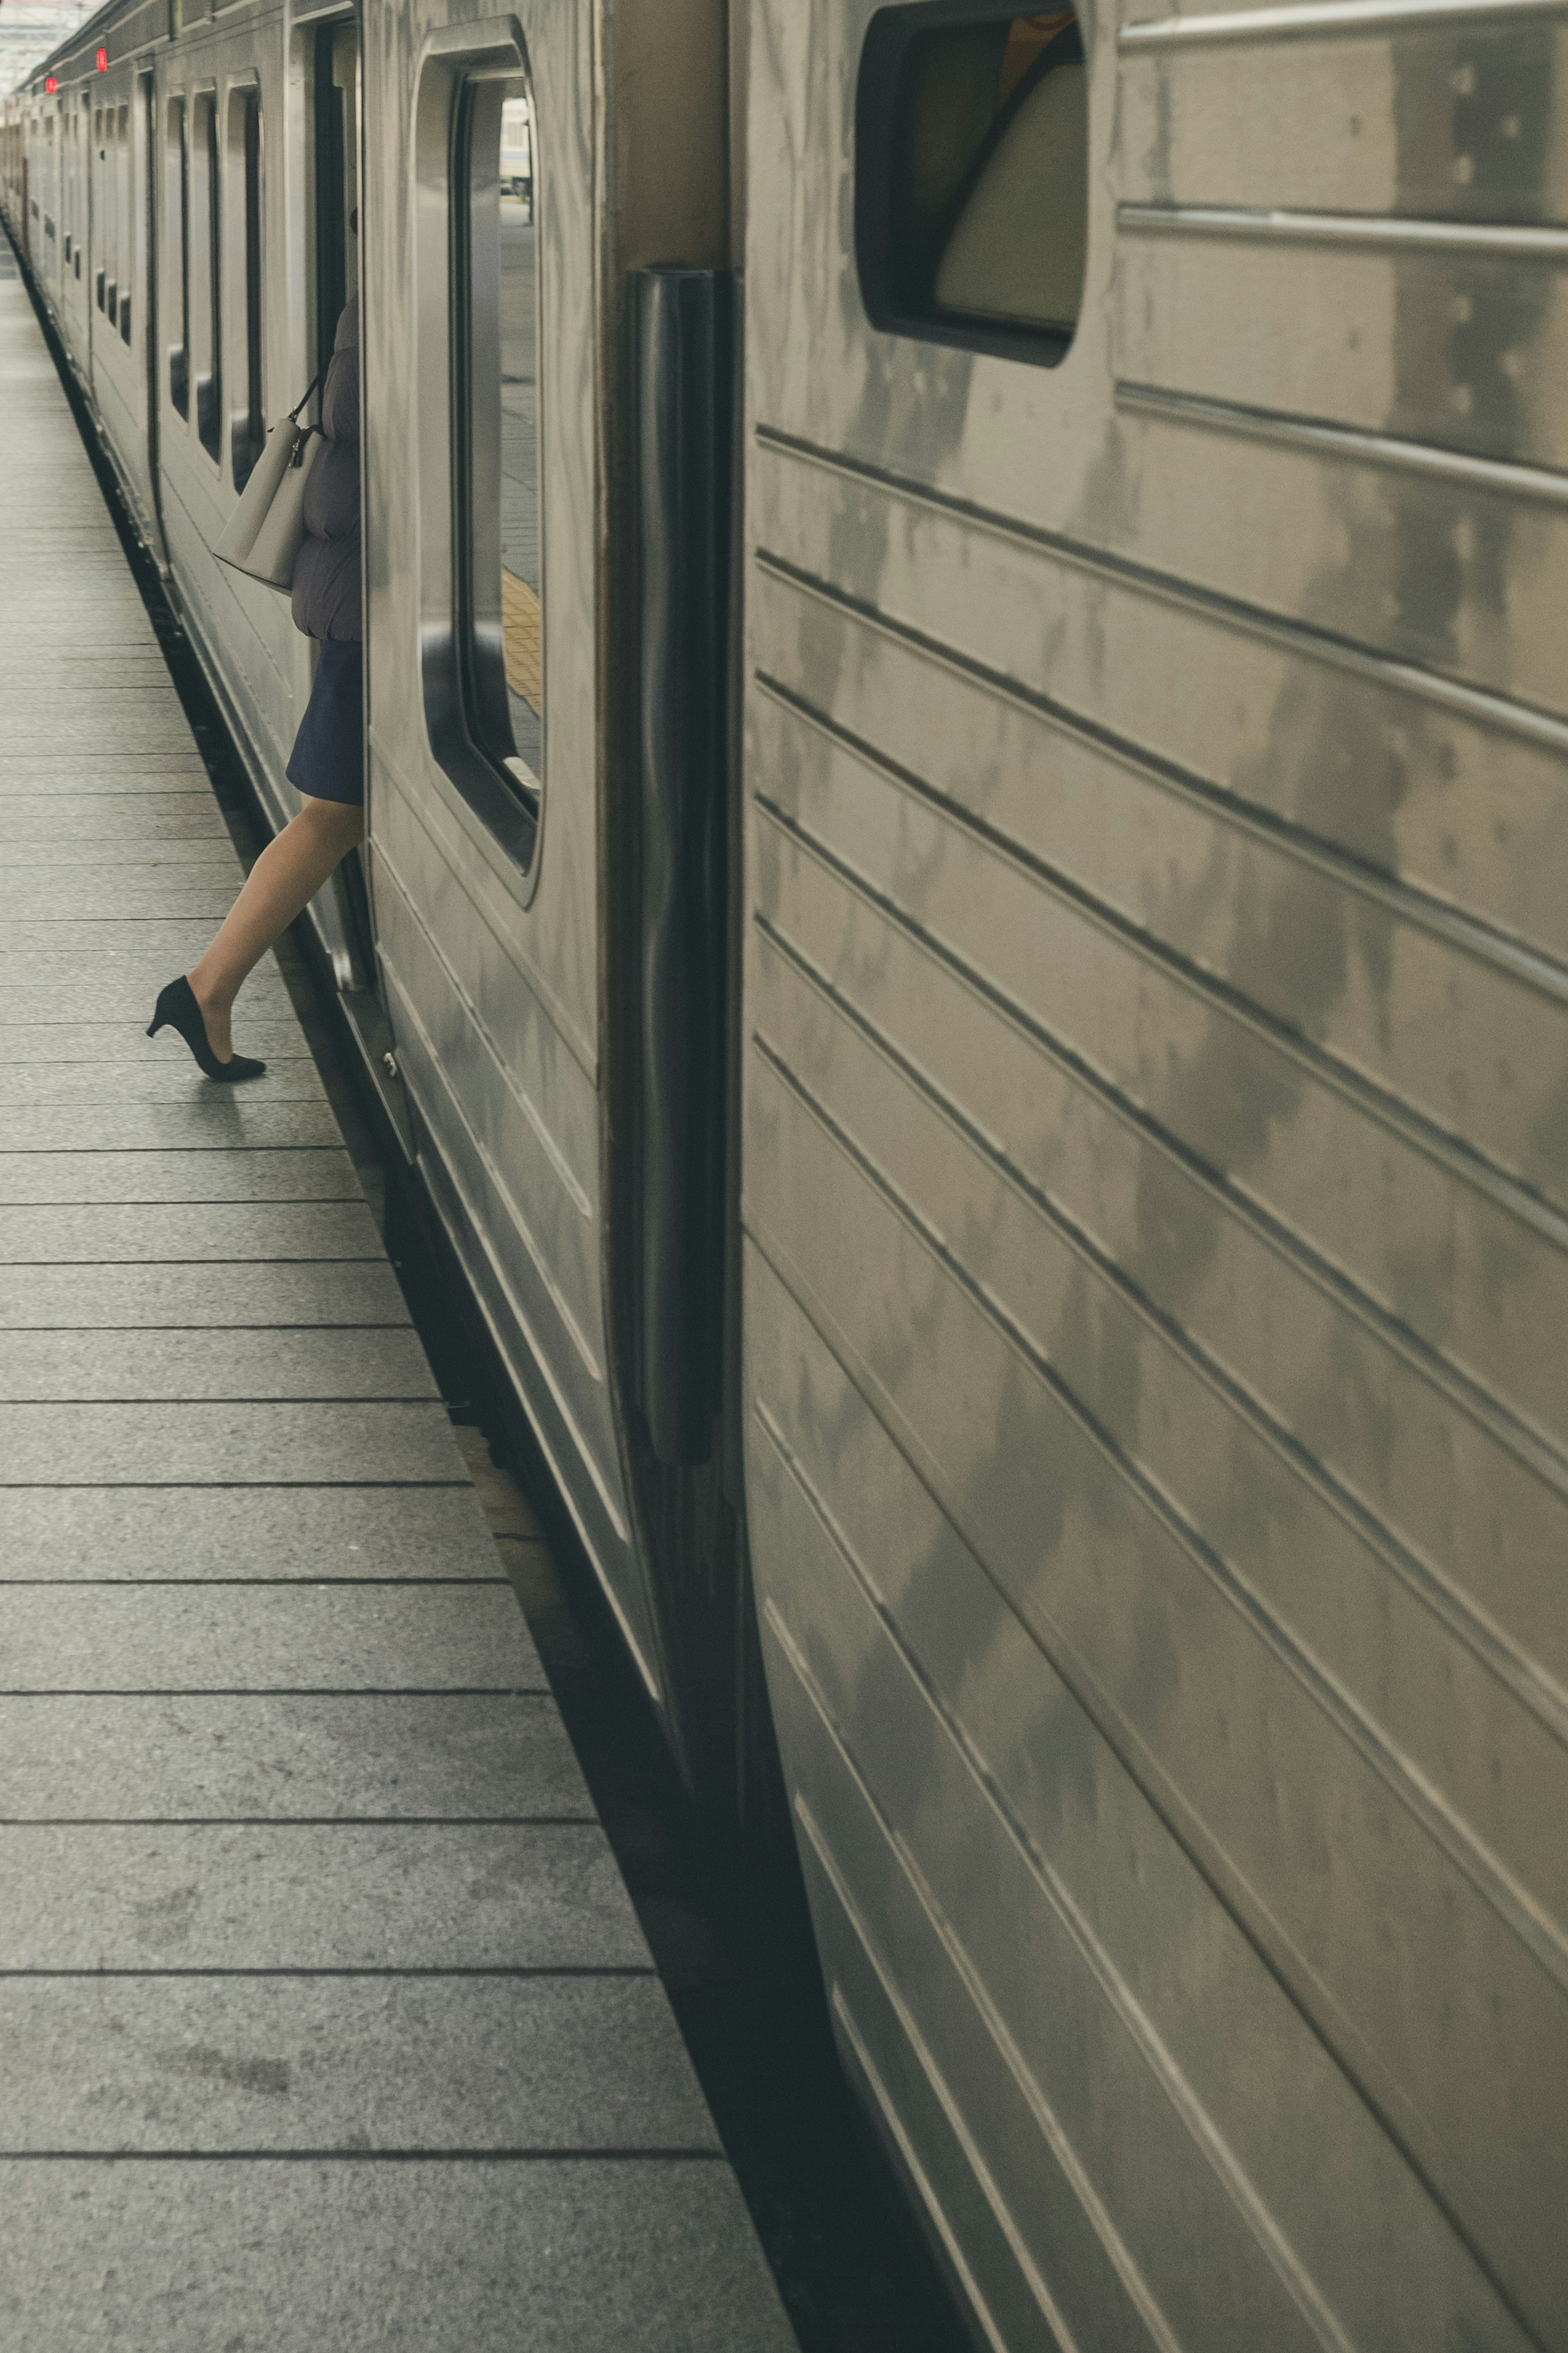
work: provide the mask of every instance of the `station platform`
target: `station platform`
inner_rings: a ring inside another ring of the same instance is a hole
[[[195,960],[239,882],[238,861],[10,250],[0,240],[0,2343],[21,2353],[473,2353],[580,2348],[589,2353],[785,2353],[795,2342],[279,971],[270,958],[241,1001],[236,1035],[269,1070],[233,1092],[203,1082],[177,1037],[143,1037],[157,987]]]

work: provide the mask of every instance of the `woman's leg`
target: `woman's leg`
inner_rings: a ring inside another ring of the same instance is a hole
[[[259,855],[219,931],[188,978],[203,1014],[209,1040],[219,1060],[231,1055],[231,1012],[240,987],[263,955],[299,915],[351,849],[363,839],[363,812],[360,807],[302,797],[300,811]]]

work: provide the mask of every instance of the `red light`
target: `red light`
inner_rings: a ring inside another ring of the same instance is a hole
[[[58,87],[56,77],[50,76],[46,78],[45,86],[46,94],[54,94]]]
[[[100,72],[107,72],[109,65],[107,48],[100,46],[96,54],[96,68]]]

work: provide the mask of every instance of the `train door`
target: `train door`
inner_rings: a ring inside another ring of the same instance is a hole
[[[439,1],[423,9],[417,42],[367,57],[367,103],[377,124],[414,123],[412,158],[388,131],[367,142],[367,212],[386,229],[367,248],[367,534],[378,552],[369,579],[370,853],[382,970],[429,1186],[485,1305],[651,1693],[662,1687],[658,1648],[633,1544],[606,1371],[600,1228],[597,787],[599,761],[598,288],[593,179],[595,85],[589,15],[528,0],[505,25],[471,28]],[[393,262],[412,246],[412,282]]]
[[[626,272],[642,259],[699,259],[723,222],[709,185],[723,169],[702,113],[722,81],[722,8],[561,7],[538,0],[476,26],[446,0],[423,0],[413,41],[367,54],[369,214],[367,339],[371,849],[379,954],[402,1066],[418,1113],[422,1163],[655,1704],[669,1704],[668,1651],[626,1470],[616,1379],[607,1137],[627,1134],[608,1075],[626,1025],[625,972],[605,959],[634,955],[610,897],[637,839],[623,735],[635,662],[620,567],[629,535],[614,444],[624,426]],[[618,146],[613,206],[595,160],[613,125]],[[412,250],[412,285],[394,266]]]

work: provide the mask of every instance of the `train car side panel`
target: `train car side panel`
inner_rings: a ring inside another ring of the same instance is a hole
[[[1563,160],[1537,90],[1554,34],[1372,27],[1364,110],[1306,15],[1288,70],[1261,16],[1139,27],[1085,18],[1088,239],[1081,308],[1050,345],[939,291],[978,258],[953,213],[918,318],[870,323],[868,126],[889,95],[859,80],[900,13],[823,0],[761,10],[749,128],[746,1145],[749,1493],[771,1677],[842,2042],[994,2343],[1562,2346],[1562,2104],[1568,2080],[1568,1888],[1560,1856],[1568,1639],[1552,1580],[1568,1495],[1559,1332],[1567,1271],[1562,670],[1549,620],[1565,546],[1555,250],[1496,224],[1552,214]],[[1005,234],[1011,113],[1000,97],[994,176],[963,196]],[[997,15],[997,58],[1037,55],[1064,21]],[[1372,192],[1360,227],[1306,216],[1343,173]],[[1336,96],[1315,115],[1297,104],[1296,63]],[[984,15],[907,11],[920,38]]]

